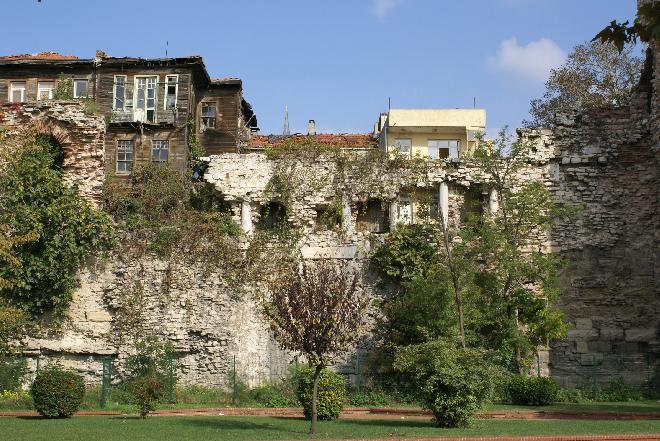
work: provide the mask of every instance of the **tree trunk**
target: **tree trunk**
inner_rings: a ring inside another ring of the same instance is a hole
[[[449,236],[448,227],[445,222],[442,209],[440,206],[440,221],[443,235],[443,239],[448,259],[448,265],[451,275],[452,283],[457,311],[457,316],[459,327],[460,340],[463,348],[466,348],[465,336],[463,311],[459,280],[458,269],[454,260]]]
[[[309,434],[316,434],[317,424],[317,402],[318,382],[323,366],[321,365],[317,365],[315,371],[313,379],[312,395],[311,410],[311,424]]]

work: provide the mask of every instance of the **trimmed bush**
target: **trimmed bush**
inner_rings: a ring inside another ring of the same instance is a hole
[[[318,420],[332,420],[337,418],[342,410],[346,397],[346,383],[344,378],[340,375],[328,369],[323,369],[319,377],[317,395],[317,416]],[[314,368],[301,368],[299,372],[299,379],[297,395],[300,402],[303,407],[305,418],[311,421],[311,408]]]
[[[156,405],[163,394],[164,387],[162,382],[156,375],[151,375],[145,377],[139,378],[132,381],[131,388],[140,412],[141,417],[145,418],[149,412],[153,412],[156,408]]]
[[[34,406],[38,413],[47,418],[67,418],[73,415],[78,409],[82,401],[85,391],[83,379],[72,372],[67,371],[57,366],[49,366],[38,373],[31,387],[30,391],[33,400]]]
[[[494,359],[493,354],[481,349],[457,347],[454,342],[440,340],[398,348],[395,358],[394,368],[409,377],[415,387],[416,393],[423,407],[432,411],[437,425],[441,427],[463,427],[470,423],[473,415],[492,394],[494,388],[503,374],[500,368],[489,360]]]
[[[507,385],[507,392],[510,400],[513,404],[537,406],[550,404],[556,401],[558,396],[558,387],[555,380],[549,377],[517,376],[511,378]]]

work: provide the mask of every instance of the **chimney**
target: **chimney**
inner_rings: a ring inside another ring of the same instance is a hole
[[[311,119],[313,120],[309,120],[308,125],[308,134],[309,136],[313,136],[316,135],[316,127],[315,120]]]

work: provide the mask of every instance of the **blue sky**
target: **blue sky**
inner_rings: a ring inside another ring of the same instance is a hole
[[[169,56],[202,55],[211,76],[236,76],[243,79],[245,97],[251,102],[258,116],[261,133],[282,133],[284,105],[288,105],[291,131],[306,132],[307,119],[316,119],[318,132],[369,132],[380,111],[386,110],[389,96],[393,107],[434,108],[471,107],[475,96],[477,106],[487,108],[489,133],[505,125],[516,127],[526,117],[530,99],[542,94],[548,69],[558,64],[575,45],[585,41],[612,20],[633,19],[635,11],[635,0],[260,0],[241,1],[231,0],[41,0],[2,0],[5,19],[0,29],[0,54],[31,53],[50,50],[91,59],[98,48],[113,56],[163,57],[169,40]]]

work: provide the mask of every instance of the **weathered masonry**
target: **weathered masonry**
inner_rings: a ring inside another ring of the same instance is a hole
[[[0,103],[27,103],[46,102],[53,99],[58,90],[58,83],[65,78],[71,81],[70,99],[81,100],[88,106],[88,113],[99,113],[107,122],[104,151],[105,172],[109,175],[127,176],[135,165],[153,162],[165,164],[184,172],[189,165],[189,142],[191,135],[199,139],[207,154],[239,151],[240,146],[247,143],[251,130],[257,127],[256,117],[242,95],[242,81],[236,78],[211,79],[200,56],[177,58],[149,59],[122,57],[111,57],[98,50],[94,59],[85,59],[48,52],[34,55],[17,55],[0,57]]]
[[[441,205],[451,225],[458,225],[469,210],[498,210],[488,182],[468,160],[474,131],[486,123],[478,111],[460,123],[428,122],[440,112],[393,112],[380,117],[375,137],[370,134],[308,134],[327,146],[341,147],[356,158],[387,147],[429,158],[424,180],[382,161],[368,169],[339,170],[331,154],[308,158],[278,159],[265,153],[264,148],[275,149],[285,140],[279,136],[249,136],[256,123],[252,110],[242,98],[240,79],[210,80],[199,57],[155,60],[112,58],[99,53],[92,61],[47,55],[0,59],[0,123],[14,128],[34,122],[60,140],[65,152],[65,170],[70,179],[82,180],[81,191],[94,198],[105,175],[129,173],[134,163],[165,159],[175,168],[187,168],[189,135],[193,132],[209,154],[203,178],[231,208],[235,220],[243,227],[245,244],[255,229],[286,221],[303,233],[298,245],[306,258],[328,257],[347,260],[364,267],[369,251],[398,222],[424,222],[417,198],[428,200],[432,210]],[[565,255],[568,265],[562,273],[562,308],[572,326],[566,341],[553,342],[540,367],[565,385],[608,381],[621,375],[627,383],[637,385],[660,378],[660,50],[653,44],[632,103],[629,107],[559,114],[552,130],[522,130],[517,134],[535,143],[537,153],[522,173],[524,179],[541,180],[558,200],[583,207],[578,220],[560,222],[545,242],[547,250]],[[115,256],[85,268],[62,333],[29,341],[30,357],[60,358],[97,382],[103,356],[109,355],[119,362],[134,350],[134,342],[122,339],[118,331],[124,293],[140,285],[145,329],[174,343],[182,361],[182,382],[222,386],[235,355],[240,375],[251,385],[283,374],[292,357],[276,347],[250,298],[237,298],[224,280],[222,269],[210,273],[200,266],[166,262],[149,255],[133,260]],[[89,115],[85,101],[52,102],[38,97],[49,97],[61,72],[73,79],[73,95],[92,97],[100,115]],[[268,185],[279,174],[286,174],[294,184],[286,202]],[[372,290],[374,279],[365,270],[364,287]],[[352,374],[355,358],[342,368]]]

